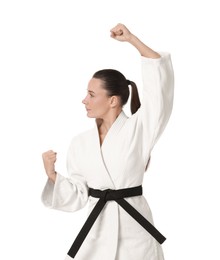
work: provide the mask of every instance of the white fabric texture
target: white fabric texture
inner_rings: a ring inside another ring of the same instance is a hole
[[[101,147],[100,144],[97,123],[94,128],[84,132],[73,138],[68,151],[67,160],[67,168],[69,176],[68,179],[58,173],[55,184],[48,180],[42,194],[42,200],[45,206],[55,209],[64,211],[73,212],[82,209],[89,201],[89,213],[93,209],[98,199],[90,197],[88,197],[88,187],[96,189],[122,189],[142,185],[146,166],[153,148],[158,139],[162,133],[170,117],[173,105],[174,83],[173,69],[170,54],[168,53],[161,53],[161,58],[155,59],[141,57],[143,81],[143,95],[140,108],[133,116],[127,117],[123,110],[119,115],[109,130]],[[81,260],[164,260],[162,246],[123,209],[115,201],[108,201],[82,245],[74,259]],[[151,211],[144,196],[138,196],[125,199],[148,220],[153,223]],[[66,255],[66,259],[73,259]]]

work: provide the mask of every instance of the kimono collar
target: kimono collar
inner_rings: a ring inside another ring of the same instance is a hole
[[[123,109],[121,112],[115,120],[108,131],[112,130],[111,131],[111,133],[113,129],[117,131],[118,130],[119,130],[124,123],[128,118],[124,112]],[[95,120],[97,129],[99,128],[102,122],[102,119],[97,119]]]
[[[100,146],[102,148],[102,152],[105,147],[108,147],[108,144],[112,143],[112,140],[113,142],[115,136],[117,136],[117,135],[127,120],[128,118],[125,114],[123,110],[121,112],[111,126],[107,133],[103,142]],[[98,128],[100,125],[102,121],[103,120],[97,119],[96,120],[96,130],[98,141],[99,139],[99,133]]]

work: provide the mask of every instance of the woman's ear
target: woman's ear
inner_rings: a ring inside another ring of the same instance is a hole
[[[112,108],[116,108],[115,107],[120,105],[120,97],[118,96],[112,96],[110,100],[110,105]]]

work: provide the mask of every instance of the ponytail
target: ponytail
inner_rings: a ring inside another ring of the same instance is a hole
[[[139,97],[139,95],[137,87],[135,83],[131,81],[129,81],[129,82],[131,86],[131,102],[130,106],[131,112],[132,114],[136,113],[138,109],[139,109],[141,105]]]

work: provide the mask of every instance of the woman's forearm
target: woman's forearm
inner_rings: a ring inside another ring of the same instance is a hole
[[[149,58],[153,58],[154,59],[159,58],[161,57],[159,53],[156,52],[146,45],[135,36],[136,35],[131,34],[129,38],[128,42],[134,46],[139,52],[142,56]]]
[[[152,59],[160,58],[160,57],[159,53],[156,52],[143,43],[140,39],[130,32],[126,26],[122,24],[118,23],[115,27],[111,29],[111,37],[119,41],[125,41],[133,45],[139,52],[142,56],[149,58],[154,58]]]

